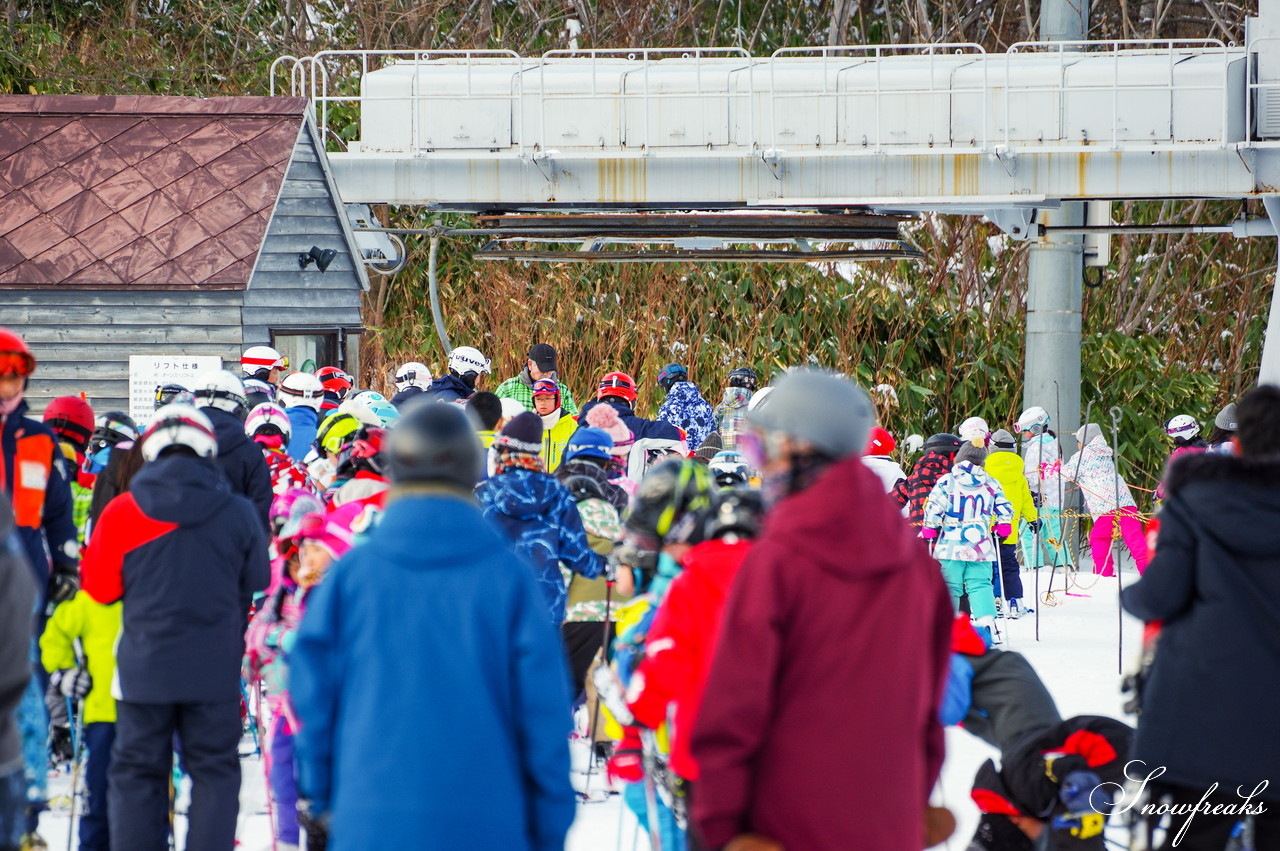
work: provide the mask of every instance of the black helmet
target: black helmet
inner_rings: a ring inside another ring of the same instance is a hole
[[[103,448],[108,446],[112,447],[127,440],[137,440],[140,435],[135,421],[125,413],[118,411],[107,411],[96,418],[95,429],[90,438],[88,455],[95,454]]]
[[[706,466],[689,459],[672,459],[660,463],[647,473],[637,487],[626,522],[619,554],[622,563],[644,568],[652,564],[664,543],[696,543],[703,540],[703,528],[707,513],[715,506],[716,489]]]
[[[419,404],[411,407],[386,436],[385,465],[392,483],[427,482],[441,482],[453,484],[470,491],[482,477],[484,464],[482,447],[467,415],[458,406],[441,404]]]
[[[184,386],[176,383],[167,383],[156,387],[153,407],[157,410],[169,404],[185,404],[194,406],[195,402],[194,394]]]
[[[750,367],[740,367],[732,370],[729,374],[728,379],[728,383],[730,387],[742,387],[752,391],[756,390],[758,386],[758,377],[756,372]]]
[[[954,453],[959,449],[962,442],[958,436],[947,433],[935,434],[928,438],[924,445],[924,451],[936,450],[945,453]]]
[[[757,490],[747,487],[736,487],[731,489],[721,491],[716,505],[707,518],[704,529],[704,537],[709,540],[726,537],[731,534],[744,538],[753,538],[758,534],[764,511],[763,495]]]

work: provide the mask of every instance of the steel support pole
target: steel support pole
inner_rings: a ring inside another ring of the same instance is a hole
[[[1258,383],[1280,385],[1280,286],[1273,285],[1273,294],[1264,339]],[[1273,223],[1280,223],[1280,196],[1264,196],[1263,203],[1269,217]],[[1280,284],[1280,273],[1277,273],[1276,284]],[[1280,266],[1280,247],[1278,247],[1278,266]]]

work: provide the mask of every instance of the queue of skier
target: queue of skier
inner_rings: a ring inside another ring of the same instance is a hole
[[[845,378],[823,370],[793,368],[764,389],[750,366],[729,372],[720,405],[712,407],[681,364],[668,364],[655,379],[666,396],[655,420],[637,415],[640,385],[628,372],[606,372],[581,408],[558,376],[556,349],[537,342],[518,375],[485,392],[491,361],[473,347],[454,348],[440,377],[419,361],[401,366],[390,401],[335,367],[292,373],[279,351],[259,345],[244,352],[241,376],[222,370],[156,389],[156,409],[145,429],[118,410],[95,416],[83,397],[54,399],[40,424],[24,416],[23,392],[37,364],[23,340],[0,328],[0,391],[7,505],[0,507],[0,533],[12,515],[15,556],[31,568],[0,575],[1,605],[35,612],[34,633],[9,627],[0,658],[11,674],[0,741],[0,847],[36,848],[52,735],[55,762],[77,766],[87,749],[81,849],[162,849],[171,841],[175,749],[192,786],[186,848],[230,849],[236,833],[240,739],[250,729],[264,758],[275,849],[397,847],[562,848],[578,800],[620,791],[658,848],[766,851],[860,847],[913,850],[945,839],[955,820],[928,801],[942,766],[944,722],[979,730],[1038,699],[1003,683],[1039,681],[1017,654],[1000,650],[996,619],[1028,612],[1019,569],[1070,564],[1064,521],[1073,489],[1093,517],[1093,570],[1106,576],[1121,539],[1146,576],[1125,603],[1176,622],[1173,602],[1153,589],[1165,562],[1151,561],[1134,500],[1100,427],[1088,423],[1075,434],[1082,448],[1065,462],[1045,409],[1030,407],[1012,424],[1022,439],[975,416],[923,442],[924,455],[905,473],[866,393]],[[973,848],[1102,848],[1094,786],[1114,780],[1133,731],[1113,719],[1060,719],[1051,702],[1040,714],[985,736],[1002,750],[1002,767],[983,766],[974,789],[985,816]],[[1176,456],[1233,457],[1237,410],[1229,405],[1203,447],[1184,416],[1169,421]],[[584,743],[590,767],[574,789],[566,740]],[[487,801],[455,794],[483,766]],[[1204,760],[1177,778],[1180,789],[1212,773]],[[1256,760],[1221,777],[1247,781]]]

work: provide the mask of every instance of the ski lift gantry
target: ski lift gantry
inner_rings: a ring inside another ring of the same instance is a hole
[[[1280,0],[1262,0],[1262,17],[1250,19],[1244,46],[1212,40],[1022,42],[993,54],[974,43],[790,48],[759,58],[733,48],[550,51],[535,58],[499,51],[327,51],[305,58],[284,57],[273,66],[272,88],[310,97],[324,137],[346,141],[344,151],[328,153],[329,167],[346,204],[386,203],[489,215],[480,231],[494,235],[489,254],[524,259],[633,259],[606,250],[615,243],[665,243],[674,247],[659,257],[632,250],[636,260],[710,256],[737,246],[792,240],[791,259],[823,260],[822,249],[842,243],[843,259],[911,253],[898,236],[899,217],[927,211],[986,216],[1015,240],[1037,240],[1053,229],[1097,236],[1120,231],[1106,212],[1111,201],[1147,199],[1262,199],[1271,219],[1245,219],[1196,229],[1273,237],[1280,205]],[[1041,215],[1073,200],[1094,202],[1085,226],[1046,229]],[[1263,360],[1263,380],[1280,381],[1280,307],[1273,303]],[[574,249],[542,253],[510,247],[519,242],[572,244]]]

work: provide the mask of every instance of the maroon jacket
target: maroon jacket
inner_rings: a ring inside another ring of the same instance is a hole
[[[922,847],[924,808],[943,762],[945,738],[937,716],[948,668],[952,607],[938,567],[871,472],[854,456],[835,464],[808,488],[779,502],[744,562],[730,592],[701,710],[695,723],[692,747],[702,773],[692,796],[692,820],[708,847],[720,847],[740,832],[756,832],[781,842],[787,849],[917,851]]]

